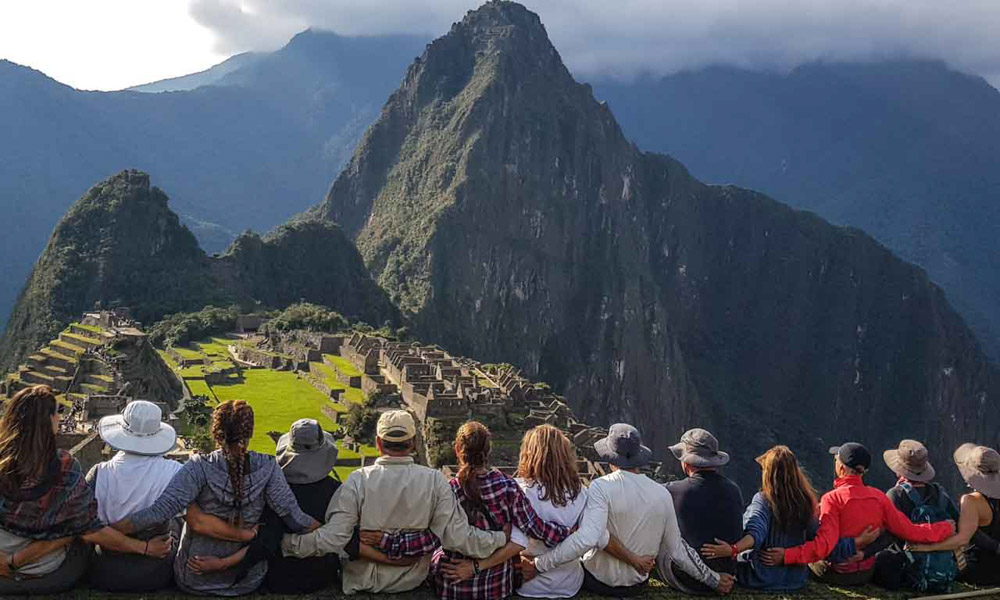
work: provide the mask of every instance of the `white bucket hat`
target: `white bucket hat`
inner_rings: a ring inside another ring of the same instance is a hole
[[[138,399],[128,404],[122,414],[112,415],[102,418],[98,425],[99,436],[112,448],[134,454],[150,456],[157,456],[165,454],[174,448],[177,436],[173,427],[161,421],[162,411],[156,404]]]

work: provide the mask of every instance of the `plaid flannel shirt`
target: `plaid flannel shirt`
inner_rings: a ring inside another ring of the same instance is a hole
[[[518,526],[526,535],[539,539],[551,548],[570,535],[570,528],[558,524],[546,522],[539,517],[515,480],[498,471],[493,470],[479,477],[481,498],[488,517],[480,511],[473,515],[473,524],[480,529],[499,531],[506,525]],[[440,560],[453,558],[460,559],[465,558],[460,554],[438,548],[433,558],[430,580],[439,598],[443,600],[497,600],[511,596],[514,591],[516,557],[508,560],[501,564],[482,571],[471,579],[460,581],[448,580],[439,569]],[[456,496],[463,506],[467,504],[467,499],[457,479],[452,479],[450,483]],[[413,548],[427,541],[414,539],[409,541]]]

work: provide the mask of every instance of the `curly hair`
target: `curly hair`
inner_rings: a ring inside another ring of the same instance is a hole
[[[463,491],[466,499],[464,508],[468,514],[471,522],[473,515],[483,509],[483,504],[480,488],[475,474],[475,470],[487,467],[491,446],[491,433],[481,422],[469,421],[462,425],[457,432],[454,447],[458,462],[459,469],[456,476]]]
[[[52,390],[46,384],[21,389],[5,405],[3,415],[0,419],[0,493],[10,496],[26,485],[41,479],[57,450],[52,418],[58,410],[58,402]]]
[[[254,415],[252,407],[243,400],[234,400],[218,405],[213,413],[211,432],[214,440],[223,453],[227,463],[230,480],[233,487],[233,513],[230,518],[231,522],[242,522],[243,494],[243,480],[247,471],[248,455],[248,445],[254,430]]]
[[[814,517],[818,501],[816,493],[807,475],[800,466],[794,453],[786,446],[780,445],[773,447],[756,459],[762,468],[762,482],[761,491],[771,508],[778,530],[788,533],[798,532],[806,528]]]
[[[582,484],[579,476],[575,452],[569,440],[559,429],[547,424],[534,427],[526,432],[521,445],[517,476],[525,480],[531,485],[540,485],[542,489],[541,500],[550,502],[556,506],[564,506],[578,497]]]

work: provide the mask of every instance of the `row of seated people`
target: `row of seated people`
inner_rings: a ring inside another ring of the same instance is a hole
[[[837,487],[819,500],[789,449],[778,446],[762,455],[763,483],[741,522],[742,499],[738,488],[717,471],[729,461],[709,432],[690,430],[673,450],[689,478],[663,486],[638,473],[652,455],[633,426],[615,424],[595,448],[614,471],[582,488],[571,443],[557,429],[542,425],[525,434],[516,480],[490,468],[490,434],[485,426],[472,421],[460,427],[454,444],[460,471],[450,482],[438,471],[414,464],[416,427],[408,412],[388,411],[379,418],[376,441],[381,455],[374,465],[356,471],[341,485],[329,476],[337,456],[332,437],[311,420],[300,420],[278,441],[275,458],[246,450],[253,433],[253,409],[240,401],[221,404],[213,414],[212,433],[220,449],[181,465],[163,458],[177,437],[152,403],[136,402],[98,425],[102,438],[120,453],[84,476],[75,460],[54,448],[60,410],[51,392],[42,386],[22,391],[9,402],[0,425],[0,595],[54,593],[71,588],[85,577],[93,588],[115,591],[151,591],[175,583],[181,590],[198,594],[242,595],[263,585],[280,593],[309,592],[340,584],[345,592],[406,592],[428,582],[440,598],[571,597],[582,589],[612,597],[642,593],[654,568],[665,582],[683,591],[728,593],[734,585],[787,591],[804,586],[809,573],[839,584],[867,582],[876,571],[908,570],[900,555],[957,556],[951,551],[974,544],[961,561],[970,580],[988,583],[998,572],[1000,457],[991,449],[967,445],[956,451],[956,464],[975,491],[963,497],[957,534],[952,521],[915,524],[896,508],[909,499],[912,513],[947,494],[928,481],[934,474],[921,445],[908,441],[886,454],[886,463],[900,474],[900,492],[891,498],[860,482],[872,459],[861,445],[846,444],[836,449]],[[902,542],[925,544],[897,551]]]

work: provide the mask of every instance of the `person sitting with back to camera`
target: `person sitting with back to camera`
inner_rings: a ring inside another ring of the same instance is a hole
[[[871,466],[871,455],[863,445],[854,442],[831,448],[830,453],[834,455],[834,468],[837,475],[833,490],[823,495],[820,502],[820,525],[813,540],[792,548],[777,547],[764,551],[763,564],[770,566],[785,564],[808,564],[814,575],[820,581],[834,585],[862,585],[872,580],[875,558],[871,557],[856,561],[831,565],[826,561],[840,538],[860,536],[867,528],[885,529],[905,541],[937,543],[954,533],[954,523],[950,521],[934,523],[914,524],[894,506],[887,496],[878,489],[864,485],[862,478]]]

